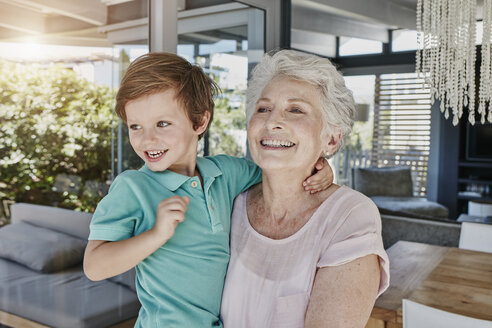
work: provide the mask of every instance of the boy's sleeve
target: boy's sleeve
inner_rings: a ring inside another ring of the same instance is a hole
[[[90,229],[89,240],[98,240],[115,241],[127,239],[134,235],[134,230],[137,220],[142,216],[140,207],[132,189],[127,175],[121,173],[114,181],[111,186],[107,195],[99,203],[92,218],[90,225]]]
[[[234,197],[245,191],[254,185],[262,181],[262,176],[261,169],[252,161],[245,158],[240,158],[224,155],[213,156],[214,161],[219,162],[225,177],[229,182]]]

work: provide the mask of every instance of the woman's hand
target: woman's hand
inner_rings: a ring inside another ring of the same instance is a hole
[[[326,159],[321,156],[316,163],[315,166],[314,174],[307,178],[303,183],[304,189],[310,193],[314,193],[325,190],[333,184],[334,175],[332,170]]]

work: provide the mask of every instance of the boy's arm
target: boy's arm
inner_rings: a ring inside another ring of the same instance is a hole
[[[178,224],[184,220],[187,207],[190,200],[188,196],[183,197],[179,196],[173,196],[160,202],[158,206],[156,220],[154,227],[138,235],[125,240],[115,241],[90,240],[86,248],[84,259],[84,272],[88,278],[95,281],[105,279],[122,273],[132,268],[158,249],[172,237]]]
[[[88,244],[85,251],[83,267],[86,275],[90,280],[97,281],[112,277],[127,271],[135,266],[156,250],[163,244],[156,238],[151,229],[143,233],[125,240],[115,241],[89,240]]]
[[[218,156],[206,157],[220,167],[230,186],[231,196],[235,197],[248,189],[252,186],[262,181],[262,175],[261,170],[254,162],[243,157],[244,158],[235,157],[227,155],[216,155]]]
[[[226,174],[229,174],[235,178],[235,182],[236,188],[234,197],[250,188],[253,185],[262,181],[261,169],[252,161],[245,158],[239,158],[226,155],[219,155],[209,158],[215,161],[221,163],[221,167],[225,170]],[[317,162],[313,170],[313,175],[307,178],[303,183],[305,190],[313,193],[327,189],[333,182],[333,172],[327,161],[321,157]]]
[[[333,171],[331,167],[326,159],[322,157],[320,157],[315,165],[313,172],[313,174],[304,181],[303,184],[305,190],[311,193],[315,193],[326,189],[333,184],[334,176]]]

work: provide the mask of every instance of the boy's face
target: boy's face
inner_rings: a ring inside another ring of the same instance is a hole
[[[167,169],[183,175],[191,176],[195,175],[198,137],[206,128],[208,121],[202,126],[195,130],[184,110],[174,97],[174,90],[171,89],[151,95],[147,95],[129,102],[125,106],[130,143],[138,156],[144,160],[150,170],[155,171],[163,171]]]

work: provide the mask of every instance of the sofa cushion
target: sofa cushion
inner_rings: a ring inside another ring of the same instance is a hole
[[[407,167],[387,167],[379,168],[374,167],[370,168],[354,168],[352,172],[353,174],[353,185],[354,189],[368,196],[384,196],[405,197],[413,195],[413,187],[411,175],[411,169]]]
[[[435,202],[429,201],[424,198],[414,197],[399,197],[377,196],[372,196],[371,198],[378,207],[381,213],[416,218],[426,218],[430,219],[437,218],[448,218],[448,208]]]
[[[120,284],[136,292],[136,273],[135,268],[133,268],[123,273],[113,277],[107,279],[109,280],[116,283]]]
[[[7,312],[39,323],[46,327],[92,328],[111,327],[120,322],[137,316],[140,306],[136,293],[123,286],[105,280],[94,282],[87,279],[84,274],[81,266],[75,266],[69,269],[49,274],[43,274],[29,269],[19,264],[0,258],[0,311]],[[34,325],[24,326],[25,327],[41,327],[38,324]],[[120,327],[130,327],[130,323],[126,325]],[[15,327],[21,327],[20,323]]]
[[[24,222],[18,222],[6,226],[0,229],[0,257],[19,263],[33,270],[45,273],[55,272],[72,266],[82,262],[85,247],[87,242],[69,235],[29,224]]]

